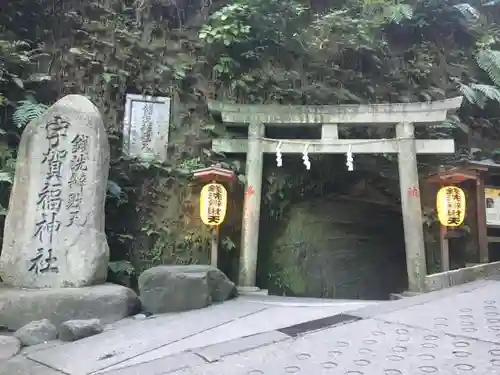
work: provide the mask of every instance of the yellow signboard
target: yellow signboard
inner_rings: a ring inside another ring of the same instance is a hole
[[[486,224],[492,226],[500,226],[500,188],[485,188],[485,196],[486,218]]]
[[[200,198],[200,216],[203,223],[209,226],[217,226],[223,223],[226,214],[227,206],[227,191],[223,185],[218,183],[211,183],[204,186],[201,191]]]
[[[464,191],[460,188],[456,186],[447,186],[440,189],[437,194],[436,201],[436,206],[439,220],[442,225],[448,227],[459,227],[463,222],[465,217],[466,205],[466,199]]]

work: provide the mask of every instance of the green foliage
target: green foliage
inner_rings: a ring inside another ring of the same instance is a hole
[[[385,22],[398,24],[404,21],[412,18],[414,14],[414,9],[410,4],[400,3],[395,3],[391,1],[383,0],[366,0],[363,4],[363,9],[364,13],[368,15],[372,18],[377,19],[381,23]]]
[[[0,82],[7,83],[11,82],[20,89],[23,89],[25,85],[22,75],[24,69],[30,69],[31,57],[30,45],[28,42],[21,40],[12,40],[0,39],[0,55],[3,57],[0,60]]]
[[[5,216],[7,213],[7,208],[6,203],[8,199],[10,191],[10,187],[13,182],[15,169],[15,165],[16,161],[14,157],[13,152],[4,142],[0,142],[0,197],[2,200],[0,203],[0,216]]]
[[[194,170],[199,169],[206,167],[205,163],[203,163],[202,159],[199,157],[192,157],[194,158],[189,158],[182,161],[179,165],[179,169],[187,175],[190,175]]]
[[[205,40],[207,44],[222,43],[227,46],[244,40],[250,37],[251,26],[247,24],[248,18],[252,10],[250,6],[246,4],[237,3],[235,4],[227,5],[221,10],[215,13],[211,17],[211,23],[204,25],[199,33],[200,39]]]
[[[211,79],[215,85],[215,89],[222,91],[220,96],[224,96],[223,92],[229,88],[229,96],[242,95],[256,99],[259,94],[252,92],[254,86],[258,90],[269,82],[267,75],[273,73],[269,70],[264,78],[259,70],[260,66],[272,56],[283,53],[287,56],[291,46],[300,47],[298,32],[308,16],[307,8],[297,0],[276,1],[260,0],[240,0],[234,3],[225,6],[213,14],[199,32],[200,39],[204,41],[204,53],[211,68]]]
[[[108,282],[110,282],[118,284],[137,290],[137,273],[135,268],[131,262],[127,261],[113,261],[108,263]]]
[[[340,54],[349,50],[356,50],[381,47],[386,43],[381,37],[380,28],[380,20],[376,18],[363,20],[359,18],[359,15],[353,13],[351,9],[332,10],[325,15],[319,16],[312,22],[311,27],[305,30],[304,34],[304,40],[310,48],[309,51],[314,52],[316,49],[323,50],[328,47],[334,48],[336,52]],[[344,35],[340,39],[339,35]],[[336,44],[332,46],[332,42]]]
[[[407,19],[411,19],[413,16],[413,8],[408,4],[398,4],[389,8],[389,10],[384,15],[385,17],[389,22],[400,23]]]
[[[18,102],[13,115],[13,121],[15,125],[19,128],[24,128],[28,123],[42,115],[48,108],[48,106],[40,103],[34,103],[28,100],[23,100]]]
[[[17,141],[21,131],[29,122],[37,118],[47,109],[46,105],[36,102],[31,89],[33,86],[51,80],[47,75],[37,74],[37,67],[45,55],[36,42],[30,40],[24,35],[15,32],[18,30],[6,29],[6,25],[11,25],[12,15],[10,7],[3,7],[0,16],[0,62],[0,216],[5,216],[7,212],[7,205],[14,176],[16,160],[16,153]],[[38,8],[34,4],[27,4],[35,14]]]
[[[124,275],[129,276],[135,275],[135,269],[131,263],[127,261],[114,261],[109,263],[109,270],[115,274],[120,274]]]
[[[483,109],[489,100],[500,103],[500,52],[487,48],[480,48],[475,56],[476,61],[478,66],[487,73],[488,76],[493,85],[489,84],[479,84],[475,83],[468,85],[461,84],[460,91],[468,101],[479,106]]]
[[[463,85],[460,87],[460,91],[469,102],[476,104],[482,108],[484,108],[486,104],[488,99],[500,103],[500,90],[497,86],[482,84],[473,84],[469,85]]]
[[[264,49],[282,45],[290,31],[289,27],[305,15],[307,8],[298,2],[293,0],[278,1],[258,0],[239,0],[223,7],[222,9],[214,13],[207,24],[203,25],[198,36],[209,45],[218,47],[244,43],[248,44],[259,43],[259,48]]]
[[[123,193],[122,189],[116,182],[109,180],[107,184],[107,190],[108,194],[117,199],[121,199],[122,197],[122,193]]]
[[[500,51],[496,51],[489,49],[480,49],[476,55],[476,59],[477,63],[488,75],[491,80],[495,85],[500,86]]]
[[[478,49],[474,56],[477,64],[487,75],[492,84],[486,83],[473,83],[469,85],[461,84],[460,91],[469,102],[477,105],[483,109],[489,100],[500,104],[500,52],[491,48],[498,45],[497,32],[496,28],[488,27],[486,36],[478,38]],[[467,3],[458,8],[463,12],[468,12],[474,18],[479,18],[479,13]]]
[[[138,251],[151,264],[166,262],[199,262],[206,255],[207,237],[203,229],[186,228],[181,220],[185,215],[183,205],[187,199],[179,188],[193,170],[221,161],[236,170],[242,183],[245,179],[241,159],[210,152],[210,138],[220,131],[206,112],[206,100],[210,98],[243,103],[322,104],[375,103],[437,100],[462,93],[472,102],[484,107],[488,101],[499,101],[498,82],[500,77],[497,51],[497,21],[493,1],[488,10],[473,2],[461,4],[450,0],[422,0],[403,2],[349,0],[335,3],[293,0],[236,0],[225,6],[216,2],[199,5],[189,2],[116,0],[54,3],[47,0],[8,1],[0,16],[0,98],[4,143],[9,155],[0,166],[0,176],[11,177],[10,169],[15,157],[16,137],[27,123],[41,114],[49,103],[68,93],[80,93],[90,96],[104,115],[112,148],[112,159],[108,192],[106,229],[113,253],[131,260]],[[168,164],[148,166],[120,158],[120,132],[125,92],[171,96],[174,100]],[[314,171],[305,172],[301,163],[292,161],[281,171],[267,171],[264,201],[270,215],[279,220],[289,203],[337,189],[335,178],[337,165],[326,157],[313,157]],[[389,157],[356,158],[356,172],[388,180],[386,190],[397,192],[397,169]],[[490,119],[499,115],[469,105],[455,124],[486,127],[495,131]],[[389,136],[384,129],[342,133],[349,136]],[[222,240],[227,248],[235,249],[236,230]],[[449,160],[434,158],[431,164],[443,164]],[[440,137],[443,131],[432,130],[429,136]]]
[[[142,268],[146,268],[163,263],[184,265],[189,264],[196,264],[198,263],[205,264],[209,262],[209,257],[208,250],[210,246],[210,234],[206,232],[191,231],[186,233],[181,237],[173,233],[173,228],[160,228],[150,222],[141,230],[153,239],[153,246],[147,251],[142,253],[140,263]]]

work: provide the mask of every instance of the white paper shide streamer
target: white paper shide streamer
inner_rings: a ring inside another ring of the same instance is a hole
[[[348,150],[346,156],[346,165],[348,169],[348,171],[353,171],[354,169],[353,158],[352,149],[352,145],[349,145]]]
[[[276,148],[276,159],[277,167],[282,167],[283,164],[282,159],[282,155],[281,150],[282,142],[279,142]]]
[[[304,148],[302,153],[302,157],[303,163],[307,170],[311,170],[311,163],[309,157],[308,151],[311,143],[304,143],[299,141],[283,140],[279,140],[276,146],[276,161],[277,167],[283,167],[282,150],[283,143],[304,144]],[[352,144],[348,144],[348,149],[346,153],[346,162],[345,164],[349,172],[350,171],[354,171],[354,158],[352,150]],[[398,141],[402,139],[382,139],[370,141],[366,141],[367,145],[368,144],[384,143],[390,141]],[[264,140],[276,142],[277,140],[263,138]],[[329,144],[335,144],[334,142]]]
[[[311,165],[308,154],[308,149],[309,145],[307,143],[304,148],[302,159],[303,159],[303,163],[308,171],[309,169],[310,171]]]

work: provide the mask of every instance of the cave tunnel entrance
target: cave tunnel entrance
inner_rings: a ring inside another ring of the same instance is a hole
[[[388,299],[390,294],[404,291],[407,287],[405,247],[400,205],[383,186],[394,182],[370,177],[365,171],[348,172],[345,167],[345,155],[323,155],[311,160],[315,168],[306,172],[299,154],[284,157],[283,162],[286,167],[278,169],[272,155],[264,158],[264,177],[260,232],[257,285],[275,295],[345,299],[359,299],[382,300]],[[399,195],[399,189],[392,194]]]

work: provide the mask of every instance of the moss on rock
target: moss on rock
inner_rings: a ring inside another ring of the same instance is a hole
[[[406,286],[406,271],[402,224],[399,212],[389,210],[383,206],[358,201],[332,200],[323,199],[292,206],[284,226],[266,251],[270,254],[274,277],[269,288],[273,293],[282,293],[297,296],[340,298],[385,299],[391,292],[402,291]]]

